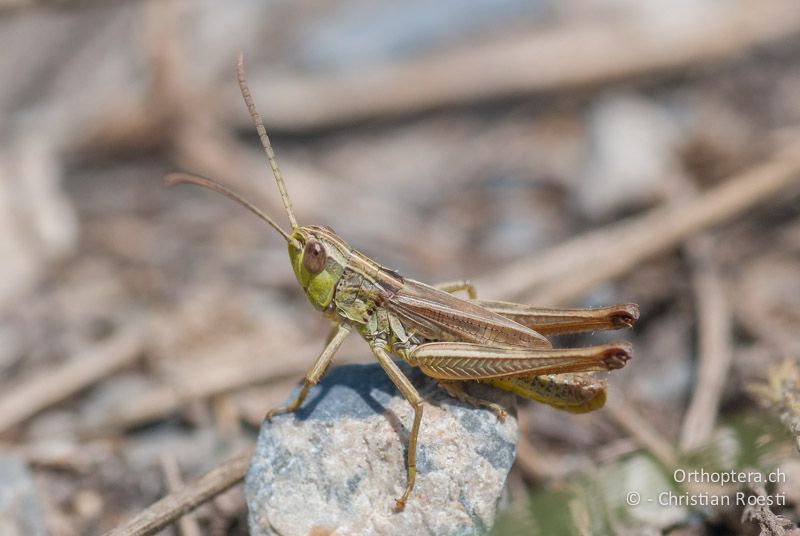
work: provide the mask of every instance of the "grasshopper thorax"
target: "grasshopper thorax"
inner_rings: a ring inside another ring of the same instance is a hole
[[[333,299],[336,287],[344,271],[352,249],[329,227],[312,225],[295,228],[290,237],[295,241],[289,241],[288,248],[289,255],[293,270],[308,299],[316,309],[325,310]]]

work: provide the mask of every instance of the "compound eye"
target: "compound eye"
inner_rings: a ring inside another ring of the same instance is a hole
[[[315,275],[319,273],[324,269],[327,255],[323,246],[319,241],[312,239],[307,242],[307,243],[304,249],[302,264],[308,272]]]

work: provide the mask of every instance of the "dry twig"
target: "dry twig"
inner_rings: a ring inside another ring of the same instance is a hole
[[[100,3],[95,0],[0,0],[0,14],[4,15],[8,12],[21,11],[25,9],[37,9],[50,7],[63,9],[68,7],[71,8],[80,8],[95,2]]]
[[[253,361],[252,349],[245,345],[240,349],[228,347],[225,353],[226,359],[213,366],[202,368],[195,368],[189,378],[176,378],[172,381],[152,388],[103,417],[101,421],[87,423],[82,433],[89,436],[114,430],[123,430],[173,414],[193,401],[204,400],[249,386],[274,381],[279,378],[286,377],[296,378],[302,376],[307,365],[302,361],[267,359]],[[314,343],[297,349],[297,353],[311,355],[318,350],[318,344]],[[354,361],[348,356],[344,355],[336,361],[337,365]],[[240,351],[244,352],[241,358],[235,355]],[[239,362],[243,366],[231,366]]]
[[[737,0],[692,11],[692,17],[669,21],[675,28],[664,28],[665,21],[646,16],[635,16],[599,24],[594,20],[569,23],[538,32],[527,31],[513,38],[480,44],[389,66],[346,73],[277,79],[273,73],[254,86],[263,104],[265,121],[270,127],[291,130],[317,128],[374,117],[396,116],[442,107],[513,96],[591,87],[660,72],[670,72],[701,63],[721,60],[741,55],[754,48],[800,32],[800,5],[793,0],[760,1],[756,17],[750,0]]]
[[[125,524],[108,532],[105,536],[144,536],[154,534],[170,524],[183,515],[238,483],[244,478],[252,453],[247,453],[233,459],[212,470],[199,479],[168,495],[152,505]]]
[[[77,393],[136,360],[143,350],[145,339],[142,326],[128,328],[102,342],[88,351],[86,355],[75,356],[46,373],[35,374],[17,384],[6,388],[0,396],[0,434],[39,412]]]
[[[178,462],[174,455],[165,453],[161,458],[161,464],[168,490],[169,493],[174,493],[185,485],[182,479]],[[179,528],[181,536],[200,536],[201,532],[194,516],[189,513],[180,517],[178,521]]]
[[[686,238],[735,216],[775,196],[800,182],[800,137],[779,144],[766,160],[736,175],[722,184],[693,198],[672,202],[641,215],[603,229],[585,234],[540,253],[530,256],[474,280],[484,296],[506,299],[516,299],[545,306],[562,304],[576,299],[592,287],[628,272],[644,260],[675,246]]]
[[[684,419],[681,433],[680,448],[685,451],[698,447],[707,441],[711,435],[717,415],[719,402],[727,379],[733,353],[731,331],[731,313],[725,290],[714,261],[712,238],[706,235],[695,238],[687,244],[694,267],[693,275],[696,298],[696,306],[698,319],[699,355],[699,366],[694,394]]]
[[[668,441],[645,419],[638,414],[632,404],[623,405],[611,397],[607,403],[606,408],[615,421],[644,448],[649,451],[664,467],[674,467],[679,457]]]
[[[81,474],[85,474],[111,456],[111,445],[106,443],[79,444],[70,442],[54,441],[41,441],[30,443],[0,443],[0,451],[11,453],[20,457],[31,467],[42,468],[59,471],[63,473],[70,472]]]

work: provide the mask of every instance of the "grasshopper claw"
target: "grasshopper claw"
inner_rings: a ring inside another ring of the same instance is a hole
[[[290,413],[297,409],[296,407],[288,406],[286,407],[274,408],[268,411],[265,416],[263,420],[271,423],[273,418],[277,415]]]
[[[395,510],[399,512],[404,510],[405,506],[405,500],[401,499],[396,499],[395,506]]]
[[[264,420],[268,422],[272,422],[272,419],[275,415],[292,413],[300,407],[305,399],[312,384],[309,380],[305,379],[303,385],[295,400],[288,406],[270,409],[265,416]],[[338,342],[340,345],[343,336],[339,338]],[[337,343],[336,347],[338,347]]]
[[[604,363],[609,370],[621,369],[632,358],[632,348],[629,342],[618,342],[616,343],[611,343],[612,347],[606,353],[604,357]]]
[[[611,322],[615,328],[631,328],[639,318],[639,307],[635,304],[627,304],[621,306],[620,310],[612,314],[610,318]]]

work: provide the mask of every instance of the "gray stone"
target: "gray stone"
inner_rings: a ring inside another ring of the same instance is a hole
[[[0,535],[7,536],[37,536],[46,534],[45,518],[43,508],[26,465],[19,457],[6,455],[0,452]]]
[[[264,423],[245,483],[250,529],[252,535],[366,534],[393,535],[485,535],[492,526],[508,472],[514,460],[519,427],[513,414],[514,396],[479,383],[467,386],[471,394],[496,401],[513,412],[502,424],[491,411],[462,404],[446,395],[434,382],[415,369],[401,365],[425,400],[419,440],[416,483],[404,512],[394,512],[395,499],[401,495],[406,482],[405,455],[413,411],[395,388],[378,364],[344,366],[330,371],[310,393],[302,408],[293,415],[277,416],[272,423]]]

